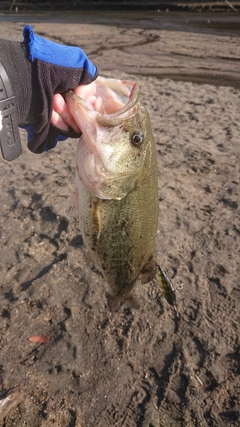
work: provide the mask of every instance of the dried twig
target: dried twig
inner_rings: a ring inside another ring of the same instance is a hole
[[[225,2],[230,8],[236,12],[239,11],[227,0],[225,0]]]
[[[10,411],[14,408],[22,401],[24,396],[23,393],[23,389],[21,385],[19,385],[9,389],[9,390],[0,395],[0,419],[4,418]]]

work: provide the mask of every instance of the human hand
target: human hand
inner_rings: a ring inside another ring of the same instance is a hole
[[[67,108],[62,94],[67,91],[83,85],[89,85],[97,76],[97,68],[90,61],[85,53],[79,47],[69,47],[52,42],[34,34],[33,29],[28,25],[23,29],[24,43],[18,43],[7,40],[0,40],[1,59],[9,77],[16,98],[18,122],[19,126],[27,130],[28,136],[28,148],[37,154],[55,147],[58,141],[66,139],[70,136],[77,137],[81,134],[80,130],[72,118]]]
[[[53,108],[51,120],[51,124],[56,127],[68,133],[70,127],[77,133],[81,135],[81,130],[78,126],[73,117],[69,109],[65,100],[64,96],[60,94],[55,94],[53,97]],[[73,90],[75,94],[85,99],[90,98],[88,97],[93,96],[96,90],[95,85],[95,81],[87,85],[79,85]]]
[[[55,127],[66,132],[69,132],[69,128],[71,128],[77,133],[81,134],[81,130],[80,129],[74,120],[65,101],[64,97],[60,94],[57,94],[53,95],[53,108],[52,115],[50,123]]]

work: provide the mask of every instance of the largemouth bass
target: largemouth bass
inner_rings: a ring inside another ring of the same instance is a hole
[[[133,82],[98,77],[91,88],[86,86],[83,90],[84,99],[70,91],[66,94],[65,98],[72,115],[82,132],[77,149],[76,174],[76,190],[68,204],[68,212],[79,210],[80,228],[84,242],[88,249],[94,262],[100,269],[109,287],[109,292],[107,298],[110,309],[116,308],[122,299],[130,306],[136,309],[139,305],[134,293],[134,285],[139,278],[142,283],[148,283],[155,277],[157,266],[155,260],[155,241],[158,217],[158,194],[156,149],[149,116],[141,101],[140,89],[139,85]]]

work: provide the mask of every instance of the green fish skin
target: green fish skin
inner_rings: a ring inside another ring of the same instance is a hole
[[[135,282],[140,279],[142,283],[148,283],[156,276],[156,263],[154,257],[158,215],[157,161],[155,143],[148,113],[141,101],[139,86],[132,82],[123,82],[118,80],[98,78],[101,96],[98,96],[98,82],[96,82],[96,109],[92,108],[87,101],[69,91],[66,96],[66,101],[71,112],[82,132],[77,151],[76,176],[76,190],[68,205],[69,212],[77,209],[79,213],[80,227],[84,242],[88,248],[94,263],[100,268],[109,287],[108,302],[111,309],[115,309],[122,300],[135,309],[139,306],[133,290]],[[104,83],[110,90],[104,99]],[[112,110],[108,107],[104,109],[104,105],[112,105]],[[115,99],[116,95],[118,104],[116,112]],[[122,91],[122,105],[119,100]]]

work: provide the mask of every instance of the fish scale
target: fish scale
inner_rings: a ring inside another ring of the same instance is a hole
[[[98,81],[101,91],[101,102],[92,103],[92,105],[112,105],[112,110],[108,114],[96,111],[88,105],[87,101],[68,91],[66,101],[71,112],[82,132],[77,151],[76,186],[77,190],[74,194],[74,203],[78,206],[81,233],[85,244],[88,248],[94,262],[102,272],[109,288],[108,303],[111,309],[116,308],[121,300],[136,309],[139,305],[133,289],[138,278],[144,283],[151,281],[156,274],[157,266],[155,259],[155,243],[158,219],[158,197],[157,154],[149,116],[141,101],[140,88],[136,83],[116,80],[98,77],[95,84],[96,98],[98,100]],[[119,95],[122,91],[123,95],[122,108],[119,109]],[[118,105],[114,106],[115,95],[114,90],[118,95]],[[106,92],[108,99],[104,99],[104,85],[106,85]],[[126,105],[126,93],[128,89],[129,99]],[[108,98],[113,91],[112,100]]]

